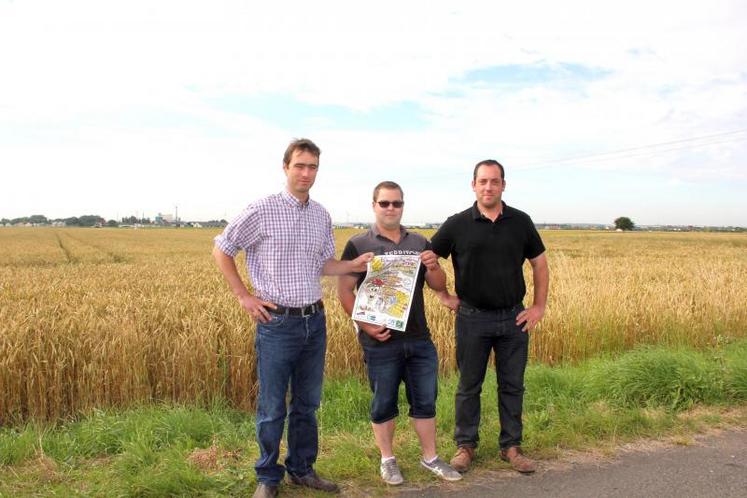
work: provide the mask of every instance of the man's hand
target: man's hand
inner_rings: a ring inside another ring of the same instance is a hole
[[[533,328],[543,318],[545,311],[544,306],[534,305],[525,309],[518,314],[516,320],[516,325],[521,325],[523,322],[522,332],[527,332]]]
[[[374,252],[367,252],[350,261],[352,268],[349,272],[362,273],[367,271],[367,265],[374,257]]]
[[[421,252],[420,257],[421,261],[427,270],[431,271],[435,270],[439,268],[438,260],[438,256],[431,250],[428,250]]]
[[[278,309],[276,305],[270,302],[262,300],[253,295],[246,295],[239,298],[240,304],[250,315],[255,322],[260,323],[266,323],[272,319],[266,308]]]
[[[381,342],[387,341],[391,336],[391,331],[383,325],[376,325],[359,321],[355,321],[360,329],[372,338]]]
[[[449,309],[453,312],[456,312],[459,306],[460,300],[458,296],[449,294],[446,290],[445,292],[440,292],[436,293],[442,305],[443,305]]]

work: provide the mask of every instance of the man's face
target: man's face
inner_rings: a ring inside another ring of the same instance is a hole
[[[472,184],[473,191],[475,192],[478,204],[482,207],[491,209],[497,207],[501,202],[501,197],[505,187],[505,182],[502,177],[500,168],[493,165],[483,165],[478,168],[476,177]]]
[[[304,197],[308,195],[309,190],[313,186],[318,169],[319,162],[319,158],[309,152],[301,150],[297,150],[292,153],[290,163],[283,168],[287,178],[287,186],[290,193],[296,196]]]
[[[399,229],[400,223],[403,213],[403,203],[402,194],[399,189],[391,189],[381,188],[378,192],[377,199],[373,204],[373,208],[375,215],[377,224],[382,227],[391,230]],[[398,203],[399,207],[395,207],[394,203]],[[381,203],[388,206],[382,207]]]

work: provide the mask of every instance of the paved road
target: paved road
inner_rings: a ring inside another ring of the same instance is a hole
[[[688,446],[644,445],[622,450],[612,459],[576,458],[566,462],[541,462],[539,471],[528,477],[510,471],[467,474],[464,481],[418,490],[403,490],[398,497],[537,497],[658,497],[717,497],[721,498],[734,497],[747,498],[747,430],[729,430],[716,435],[696,437],[694,444]]]

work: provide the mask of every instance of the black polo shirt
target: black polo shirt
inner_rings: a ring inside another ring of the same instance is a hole
[[[372,252],[376,255],[418,255],[423,251],[432,247],[426,238],[417,233],[410,232],[400,227],[400,240],[397,244],[383,235],[382,236],[375,225],[366,232],[352,237],[347,243],[341,256],[341,260],[351,260],[367,252]],[[428,338],[430,335],[425,316],[424,307],[423,289],[425,278],[425,269],[421,262],[411,305],[405,332],[391,329],[391,336],[388,341],[421,339]],[[369,347],[383,344],[360,331],[358,340]],[[357,289],[365,278],[365,272],[350,274],[358,277]]]
[[[531,219],[526,213],[503,204],[502,214],[494,222],[480,214],[476,201],[472,207],[448,218],[433,237],[431,243],[434,252],[444,258],[451,256],[455,274],[456,293],[460,299],[477,308],[490,310],[513,307],[523,301],[526,291],[522,267],[525,259],[532,259],[542,254],[546,249]]]

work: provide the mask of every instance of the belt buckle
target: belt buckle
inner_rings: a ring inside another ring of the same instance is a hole
[[[304,318],[308,317],[316,313],[316,303],[313,304],[305,307],[301,307],[301,317]],[[306,311],[308,308],[309,312],[307,314]]]

